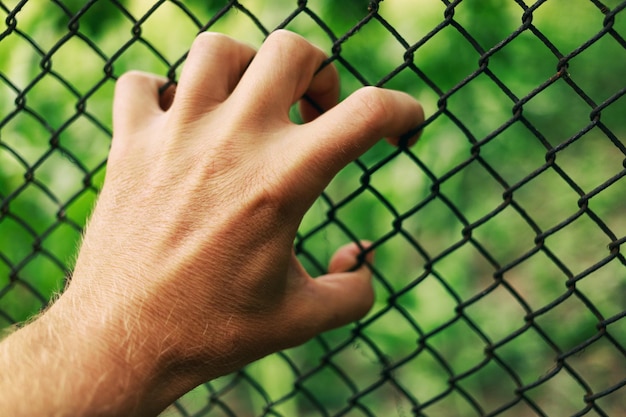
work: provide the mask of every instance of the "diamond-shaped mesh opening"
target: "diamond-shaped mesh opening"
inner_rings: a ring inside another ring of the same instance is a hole
[[[621,250],[626,234],[623,202],[626,191],[626,97],[626,2],[618,0],[435,0],[411,1],[248,0],[219,2],[28,0],[0,2],[0,171],[0,329],[22,321],[43,308],[53,294],[63,288],[81,232],[103,180],[111,132],[111,102],[115,79],[128,69],[143,70],[177,79],[194,36],[202,30],[220,31],[258,47],[268,33],[280,26],[298,32],[326,51],[342,77],[342,98],[367,83],[402,90],[422,100],[427,113],[422,139],[411,149],[397,149],[382,141],[338,175],[304,218],[294,245],[304,266],[314,275],[322,274],[336,246],[363,238],[372,240],[377,254],[373,265],[376,305],[361,322],[324,334],[302,346],[269,356],[240,371],[199,386],[162,413],[168,416],[497,416],[625,415],[626,369],[626,261]]]

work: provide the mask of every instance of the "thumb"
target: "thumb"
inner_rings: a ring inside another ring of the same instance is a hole
[[[317,311],[313,313],[319,318],[320,332],[342,326],[365,316],[372,306],[374,301],[374,291],[371,283],[372,273],[367,265],[363,265],[353,270],[358,264],[358,257],[363,250],[371,246],[371,242],[361,242],[361,244],[351,243],[340,248],[331,259],[329,266],[329,274],[314,279],[312,304]],[[368,264],[373,261],[373,252],[369,252],[365,259]]]

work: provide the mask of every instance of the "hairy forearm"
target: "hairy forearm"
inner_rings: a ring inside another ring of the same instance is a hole
[[[7,337],[0,345],[0,414],[14,417],[29,416],[141,416],[156,415],[176,397],[177,393],[167,393],[164,384],[159,381],[156,367],[158,362],[137,345],[140,341],[134,339],[133,323],[116,323],[117,318],[103,310],[82,311],[70,297],[62,299],[47,312],[26,326]],[[125,327],[128,332],[119,331]]]

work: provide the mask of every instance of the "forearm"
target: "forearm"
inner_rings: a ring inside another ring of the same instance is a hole
[[[156,415],[179,395],[159,379],[158,360],[147,354],[148,350],[142,348],[131,323],[116,323],[119,318],[103,311],[80,312],[81,308],[69,297],[64,296],[58,303],[36,320],[9,336],[0,345],[0,414],[14,417],[29,416],[143,416]],[[125,327],[126,333],[119,333],[120,327]]]

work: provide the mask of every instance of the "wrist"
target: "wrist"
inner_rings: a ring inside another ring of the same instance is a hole
[[[127,316],[128,312],[113,305],[92,305],[69,288],[64,295],[44,314],[24,329],[24,336],[42,358],[41,363],[49,364],[66,381],[58,381],[55,393],[59,407],[74,407],[64,415],[107,416],[111,415],[146,416],[156,415],[182,394],[187,387],[181,383],[185,375],[178,375],[176,381],[167,374],[169,367],[162,352],[155,345],[153,336],[147,334],[140,321]]]

